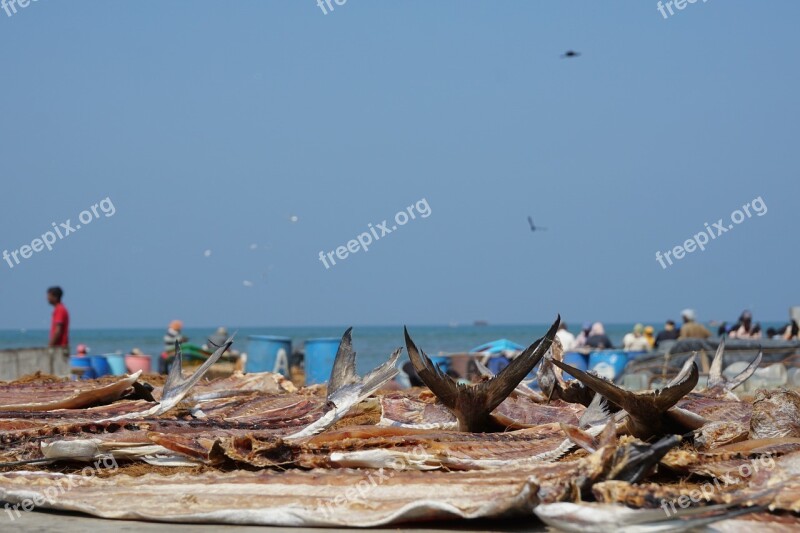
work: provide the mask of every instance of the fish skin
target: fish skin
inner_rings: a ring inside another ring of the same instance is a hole
[[[750,437],[754,439],[767,438],[800,437],[800,394],[792,390],[781,389],[774,391],[759,390],[753,403],[753,411],[750,421]]]
[[[413,521],[461,518],[468,519],[490,516],[529,516],[538,502],[535,482],[525,472],[507,471],[487,476],[481,473],[396,471],[386,472],[340,469],[335,471],[326,470],[273,472],[265,471],[208,472],[165,476],[150,474],[138,477],[125,476],[84,478],[75,475],[24,472],[0,474],[0,499],[14,503],[33,497],[45,499],[43,508],[72,510],[103,518],[145,520],[164,522],[189,522],[283,526],[328,526],[371,527]],[[68,484],[72,487],[51,501],[45,498],[47,488]]]
[[[672,516],[667,515],[661,510],[636,510],[617,504],[577,503],[564,502],[538,506],[533,512],[546,524],[560,531],[583,533],[605,533],[609,531],[624,533],[657,533],[685,531],[742,515],[751,512],[751,509],[737,509],[730,505],[688,509],[680,509]]]
[[[0,385],[0,411],[25,411],[34,412],[51,411],[61,409],[76,409],[90,406],[101,403],[110,403],[132,390],[132,385],[141,377],[141,370],[134,374],[120,378],[108,383],[108,380],[89,380],[80,382],[16,385],[12,384]],[[34,398],[38,401],[29,401]]]

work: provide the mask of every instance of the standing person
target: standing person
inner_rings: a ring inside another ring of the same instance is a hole
[[[694,310],[690,309],[686,309],[681,312],[683,323],[682,327],[681,325],[679,339],[692,338],[706,339],[712,336],[711,335],[710,331],[704,326],[696,321],[696,315]]]
[[[655,339],[655,347],[658,347],[661,342],[669,340],[677,340],[679,336],[679,331],[676,329],[674,320],[669,319],[665,322],[665,326],[663,330],[659,332]]]
[[[54,307],[51,324],[49,343],[49,347],[69,347],[69,314],[67,309],[61,301],[63,296],[63,290],[57,286],[52,286],[47,291],[47,297],[48,303]]]
[[[575,345],[575,336],[570,332],[568,330],[567,323],[561,322],[557,331],[556,336],[561,343],[564,352],[570,351],[574,349]]]
[[[182,334],[183,323],[179,320],[173,320],[169,325],[164,338],[165,351],[170,351],[175,349],[175,343],[176,341],[181,344],[189,340],[184,336]]]
[[[762,335],[760,325],[758,324],[754,325],[752,321],[752,315],[750,311],[746,310],[741,314],[738,322],[733,327],[729,334],[729,338],[744,339],[760,339]]]

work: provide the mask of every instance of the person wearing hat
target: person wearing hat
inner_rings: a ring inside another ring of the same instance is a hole
[[[650,349],[652,350],[655,346],[655,341],[654,330],[653,326],[647,325],[644,329],[644,336],[648,343]]]
[[[681,314],[683,322],[683,325],[681,326],[679,338],[682,339],[691,338],[706,339],[711,337],[711,332],[704,326],[696,321],[696,315],[694,310],[690,309],[684,309]]]
[[[636,352],[647,351],[650,349],[650,344],[643,334],[644,332],[644,326],[638,322],[633,328],[633,332],[626,334],[623,340],[623,349],[626,351],[632,351]]]
[[[175,342],[182,343],[186,342],[188,339],[181,334],[183,323],[179,320],[173,320],[169,325],[166,333],[164,339],[165,351],[175,350]]]
[[[85,344],[79,344],[76,349],[77,351],[76,356],[81,357],[85,357],[88,355],[89,349]]]
[[[734,325],[729,334],[729,338],[744,339],[760,339],[762,336],[760,324],[753,324],[752,319],[752,313],[748,310],[746,310],[741,313],[738,323]]]

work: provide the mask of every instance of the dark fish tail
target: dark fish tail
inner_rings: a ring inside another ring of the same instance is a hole
[[[491,412],[507,397],[532,370],[551,346],[560,323],[560,315],[545,335],[536,341],[518,356],[505,368],[492,379],[478,384],[470,385],[459,384],[440,370],[423,351],[419,350],[409,335],[407,328],[404,329],[407,350],[413,366],[420,378],[445,406],[455,415],[459,422],[459,427],[462,431],[481,432],[499,429],[490,417]]]

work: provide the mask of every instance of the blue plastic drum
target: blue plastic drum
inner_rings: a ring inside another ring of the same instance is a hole
[[[628,360],[626,352],[619,350],[606,350],[591,353],[589,359],[589,368],[600,376],[608,379],[614,381],[618,380],[622,375]]]
[[[305,373],[307,385],[325,383],[329,380],[341,339],[337,338],[318,338],[316,339],[310,339],[305,341]]]
[[[83,370],[81,375],[81,379],[92,379],[96,377],[94,371],[91,366],[91,361],[89,357],[76,356],[72,355],[74,356],[70,356],[70,364],[71,368],[79,369]]]
[[[116,376],[121,376],[126,374],[127,372],[125,361],[125,356],[121,354],[109,354],[105,356],[106,358],[112,374]]]
[[[291,339],[287,337],[264,335],[250,335],[248,339],[247,359],[245,369],[246,373],[269,372],[279,373],[286,377],[290,377],[289,366],[289,358],[291,354]]]
[[[93,355],[89,356],[91,367],[94,371],[96,377],[101,377],[112,374],[111,368],[106,357],[103,355]]]
[[[586,371],[588,367],[588,357],[584,354],[576,352],[566,352],[563,357],[563,362],[582,371]],[[566,381],[576,379],[567,372],[563,372],[563,376]]]

